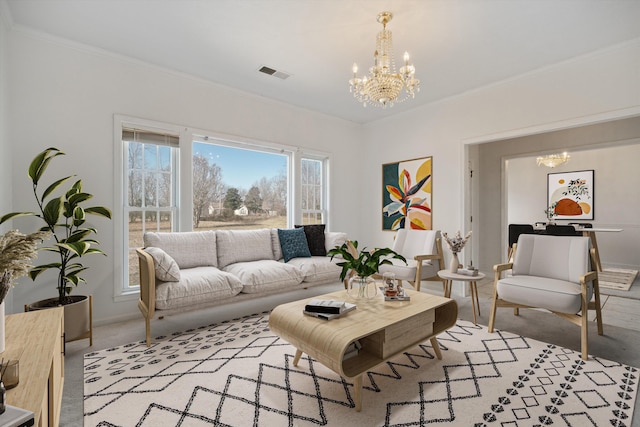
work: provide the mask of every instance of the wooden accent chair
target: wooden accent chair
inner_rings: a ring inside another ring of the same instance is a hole
[[[512,307],[516,316],[519,308],[543,308],[581,327],[581,350],[583,359],[588,359],[588,309],[596,310],[598,334],[603,335],[599,288],[597,271],[590,271],[595,264],[594,250],[589,250],[589,237],[536,235],[523,234],[519,238],[512,263],[494,265],[495,276],[492,303],[488,331],[493,332],[497,307]],[[503,272],[512,269],[511,275],[501,277]]]
[[[443,285],[443,291],[445,282],[437,274],[438,271],[444,269],[444,261],[441,238],[439,230],[423,230],[401,229],[397,231],[392,249],[403,256],[407,259],[407,264],[397,259],[391,259],[392,264],[380,265],[379,274],[382,275],[387,272],[394,273],[399,285],[403,280],[411,283],[415,290],[420,291],[420,287],[421,281],[440,281]]]

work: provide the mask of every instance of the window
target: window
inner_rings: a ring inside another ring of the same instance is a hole
[[[229,229],[286,228],[288,224],[288,196],[289,168],[291,153],[283,150],[272,150],[265,147],[249,148],[227,141],[205,137],[194,139],[193,146],[193,228],[200,230],[224,228]]]
[[[116,203],[122,206],[122,215],[114,216],[114,226],[122,232],[117,235],[115,256],[122,261],[115,264],[121,280],[114,284],[115,299],[132,298],[139,290],[138,258],[135,249],[143,246],[143,234],[148,231],[182,231],[239,228],[287,228],[299,223],[306,224],[326,223],[328,219],[326,207],[328,158],[323,154],[307,152],[296,147],[207,136],[188,128],[115,115],[115,164],[120,183],[116,187]]]
[[[301,158],[301,202],[302,224],[319,224],[324,223],[326,214],[324,198],[325,194],[324,175],[323,171],[325,162],[321,160],[317,160],[308,158]]]
[[[122,134],[123,151],[126,157],[124,200],[124,217],[127,222],[124,247],[127,253],[128,279],[124,288],[139,287],[138,262],[135,248],[143,246],[143,234],[147,231],[172,231],[176,229],[178,211],[176,194],[178,137],[175,135],[163,134],[133,129],[123,129]]]

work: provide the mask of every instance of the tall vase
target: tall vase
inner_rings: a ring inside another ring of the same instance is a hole
[[[457,273],[459,266],[459,262],[458,258],[457,253],[453,252],[452,255],[452,257],[450,263],[450,271],[453,273]]]
[[[4,352],[5,348],[5,303],[4,299],[0,305],[0,353]]]

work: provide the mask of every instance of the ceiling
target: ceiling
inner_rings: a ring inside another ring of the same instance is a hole
[[[84,44],[268,98],[360,123],[365,123],[471,90],[640,37],[640,0],[272,0],[0,0],[3,14],[13,28],[33,30]],[[375,17],[384,9],[393,12],[395,18],[387,25],[393,34],[396,61],[400,64],[404,50],[409,52],[416,67],[416,77],[421,80],[421,91],[416,98],[386,109],[359,105],[349,92],[348,83],[354,61],[362,71],[371,66],[376,34],[381,28]],[[285,80],[257,72],[264,65],[292,76]]]

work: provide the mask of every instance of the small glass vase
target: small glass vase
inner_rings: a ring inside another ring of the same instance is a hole
[[[354,299],[369,299],[374,298],[377,294],[377,286],[375,280],[369,276],[365,277],[354,275],[349,279],[347,292],[350,297]]]

